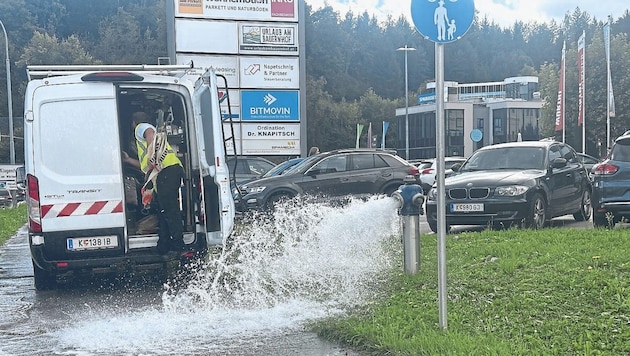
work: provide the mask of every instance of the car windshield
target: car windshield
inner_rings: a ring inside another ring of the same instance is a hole
[[[545,154],[545,149],[541,147],[505,147],[501,148],[494,148],[478,151],[461,167],[460,171],[496,170],[503,169],[516,169],[520,170],[533,169],[544,169]]]
[[[296,158],[281,163],[276,166],[267,172],[263,175],[263,178],[269,177],[277,175],[284,174],[290,169],[297,164],[298,164],[304,159],[300,158]]]
[[[312,162],[316,161],[320,158],[320,154],[316,154],[305,159],[299,163],[292,167],[286,170],[283,174],[283,175],[287,175],[297,173],[302,173],[306,171],[311,165]]]

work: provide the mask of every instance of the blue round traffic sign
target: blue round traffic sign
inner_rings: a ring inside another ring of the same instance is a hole
[[[411,16],[415,27],[425,38],[437,43],[448,43],[453,42],[462,37],[469,29],[474,19],[474,0],[411,0]]]
[[[470,133],[470,137],[473,142],[478,142],[482,140],[483,136],[483,132],[479,129],[472,129]]]

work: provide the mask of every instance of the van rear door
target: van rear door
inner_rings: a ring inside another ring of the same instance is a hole
[[[209,245],[221,245],[224,239],[230,235],[234,226],[235,208],[229,181],[229,170],[227,165],[222,128],[222,119],[219,105],[216,76],[211,72],[207,72],[196,83],[193,98],[194,115],[200,172],[202,206],[205,214],[202,224]]]
[[[39,86],[33,91],[32,120],[27,120],[26,125],[31,125],[32,141],[25,146],[32,148],[33,166],[32,173],[38,181],[41,212],[41,227],[43,232],[81,230],[124,227],[123,198],[120,150],[115,90],[113,83],[91,82],[74,82]]]

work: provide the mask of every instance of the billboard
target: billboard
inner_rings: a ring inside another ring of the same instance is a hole
[[[304,49],[304,18],[305,0],[167,0],[167,34],[170,63],[185,64],[192,62],[194,69],[188,74],[195,77],[209,69],[226,77],[230,104],[223,96],[226,90],[220,89],[220,107],[224,120],[231,116],[235,131],[235,147],[237,154],[276,155],[298,155],[307,151],[306,141],[299,138],[306,135],[305,100],[303,93],[305,82],[305,59],[300,57]],[[258,125],[269,128],[270,123],[281,125],[286,129],[272,131],[259,130]]]

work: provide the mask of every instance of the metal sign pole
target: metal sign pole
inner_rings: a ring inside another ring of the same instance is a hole
[[[436,104],[436,159],[437,169],[436,176],[437,192],[436,201],[437,205],[438,263],[439,324],[442,329],[447,329],[447,307],[446,256],[446,245],[445,166],[445,129],[444,54],[443,44],[455,41],[465,34],[471,26],[474,19],[474,0],[452,0],[447,3],[443,0],[411,0],[411,12],[414,25],[423,36],[435,43]]]
[[[437,170],[436,174],[437,186],[437,208],[438,256],[438,291],[439,313],[439,324],[442,329],[447,329],[447,306],[446,301],[447,297],[446,266],[446,240],[445,185],[444,187],[445,175],[444,163],[445,157],[445,128],[444,95],[444,45],[440,43],[435,43],[436,83],[436,156]]]

